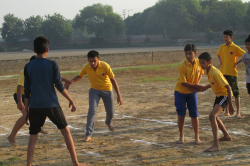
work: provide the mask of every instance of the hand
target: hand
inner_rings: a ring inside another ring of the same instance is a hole
[[[229,106],[229,111],[230,115],[233,115],[235,111],[234,110],[232,103],[230,103]]]
[[[74,103],[72,102],[69,103],[69,109],[72,105],[71,112],[75,112],[76,111],[76,107]]]
[[[64,87],[68,90],[70,85],[73,83],[69,82],[65,82]]]
[[[25,108],[24,111],[26,114],[27,112],[25,120],[26,125],[29,125],[29,114],[28,109]]]
[[[120,105],[118,106],[122,105],[123,101],[121,97],[122,96],[118,96],[117,99],[117,103]]]
[[[25,109],[25,107],[22,101],[20,102],[18,102],[17,108],[21,111]]]

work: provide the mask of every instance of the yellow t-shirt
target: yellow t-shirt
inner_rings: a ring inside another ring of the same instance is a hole
[[[223,75],[238,76],[238,73],[237,68],[234,67],[234,63],[235,64],[238,57],[243,55],[246,52],[238,46],[236,45],[232,42],[228,47],[226,44],[224,44],[219,47],[218,56],[220,56],[222,64],[220,69]]]
[[[223,75],[218,69],[213,66],[212,65],[209,71],[209,73],[205,72],[206,73],[210,84],[212,89],[217,97],[222,96],[228,96],[227,89],[224,87],[229,84],[228,83],[228,82]]]
[[[110,78],[114,78],[114,75],[111,68],[110,67],[106,62],[100,61],[99,61],[97,69],[96,67],[96,71],[88,64],[90,63],[85,64],[82,68],[81,72],[80,72],[79,76],[82,77],[87,74],[91,84],[91,88],[99,90],[110,91],[112,91],[112,84],[110,80]]]
[[[193,65],[189,62],[187,60],[183,60],[178,66],[179,75],[178,76],[177,82],[175,87],[175,91],[177,91],[184,94],[192,93],[192,91],[188,90],[190,89],[182,85],[182,83],[188,83],[195,84],[197,83],[199,78],[204,72],[200,65],[199,60],[200,59],[195,58],[194,65]]]
[[[17,93],[17,86],[20,85],[24,87],[24,74],[23,71],[21,71],[18,82],[15,89],[15,93]],[[24,94],[24,88],[22,90],[22,94]]]

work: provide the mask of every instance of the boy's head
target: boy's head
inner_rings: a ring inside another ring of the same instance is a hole
[[[248,51],[249,54],[250,52],[250,33],[248,37],[245,41],[246,48]]]
[[[99,63],[99,52],[98,52],[94,50],[90,51],[89,51],[87,55],[88,59],[88,61],[91,67],[95,69],[98,65]]]
[[[191,63],[194,61],[196,53],[196,46],[193,44],[187,44],[184,48],[185,56],[187,60]]]
[[[30,58],[30,62],[38,57],[35,55],[34,55]]]
[[[233,32],[231,30],[227,30],[223,32],[223,36],[225,43],[231,43],[231,42],[233,38]]]
[[[212,58],[210,54],[208,52],[204,52],[198,57],[199,61],[199,62],[202,68],[205,69],[209,68],[211,65]]]
[[[34,41],[34,49],[33,51],[38,54],[43,54],[49,51],[48,50],[48,49],[50,42],[48,39],[43,36],[41,36],[37,37]]]

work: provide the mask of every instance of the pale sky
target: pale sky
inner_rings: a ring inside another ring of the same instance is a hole
[[[36,16],[37,15],[44,16],[48,14],[52,15],[57,12],[63,16],[68,19],[73,19],[79,12],[80,9],[81,11],[84,7],[94,5],[92,4],[98,3],[110,5],[112,6],[115,13],[122,15],[124,10],[126,10],[126,17],[129,10],[129,15],[133,15],[134,13],[141,12],[145,9],[154,5],[159,0],[0,0],[0,27],[2,27],[3,20],[3,16],[9,13],[13,14],[18,17],[24,20],[32,15]],[[244,2],[248,2],[249,0],[243,0]]]
[[[0,0],[0,27],[2,27],[2,23],[4,22],[3,18],[6,14],[10,13],[24,20],[32,15],[36,16],[37,15],[44,16],[48,14],[52,15],[57,12],[63,16],[68,19],[73,19],[76,15],[80,13],[79,10],[82,10],[85,6],[90,6],[96,3],[100,3],[106,5],[106,4],[112,6],[115,13],[117,13],[123,16],[123,10],[126,10],[126,17],[129,9],[129,15],[133,15],[134,13],[141,12],[145,9],[154,5],[159,0]]]

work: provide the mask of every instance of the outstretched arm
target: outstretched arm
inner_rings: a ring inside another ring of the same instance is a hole
[[[78,75],[71,80],[72,81],[66,82],[65,81],[64,87],[68,90],[70,85],[74,83],[75,82],[79,81],[82,77],[81,77]]]
[[[118,106],[122,105],[123,101],[121,96],[120,93],[118,85],[115,79],[116,78],[110,78],[112,84],[117,94],[117,103],[120,105]]]

